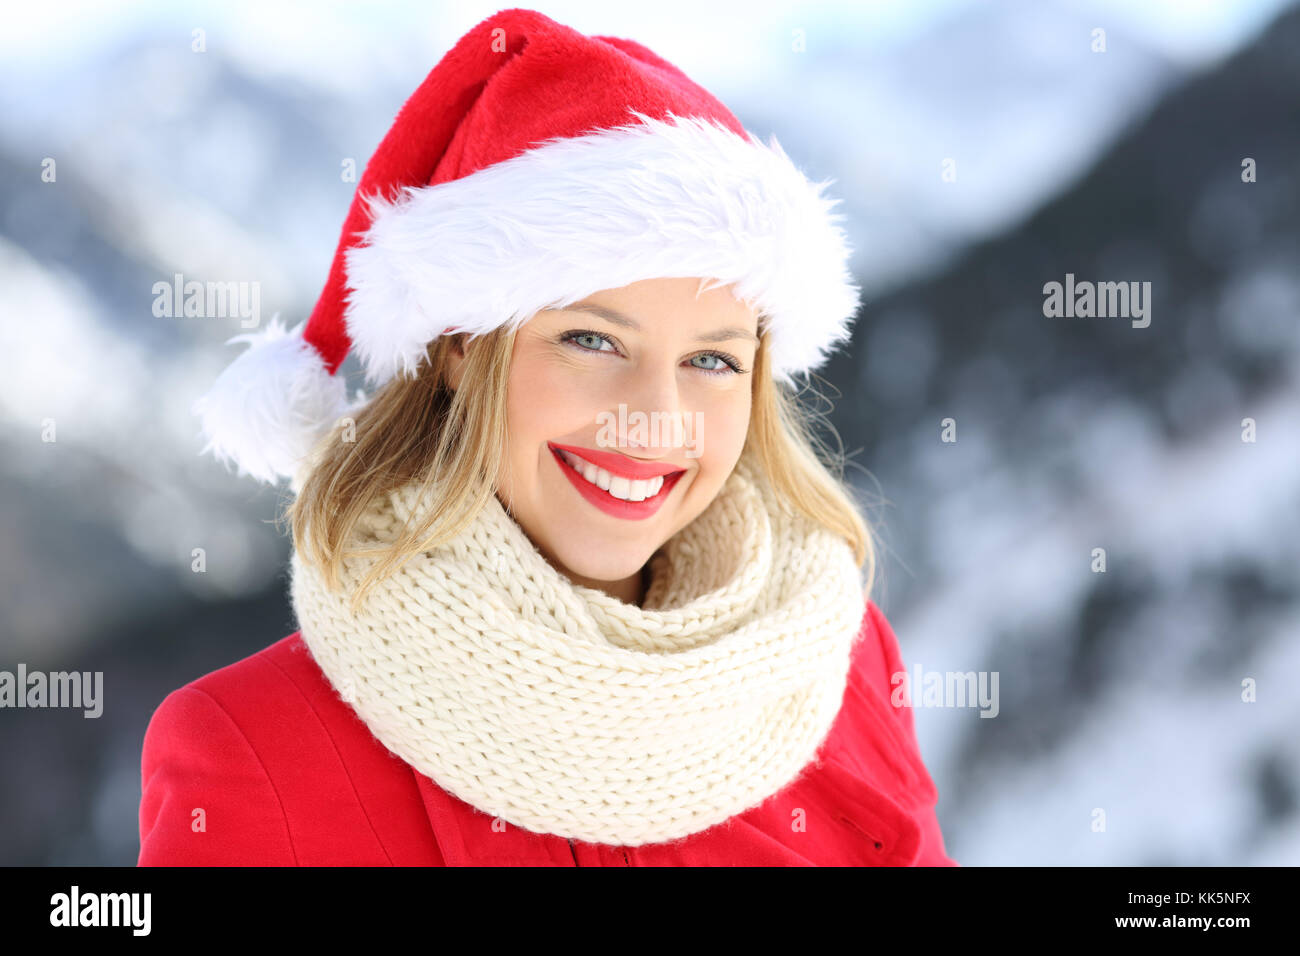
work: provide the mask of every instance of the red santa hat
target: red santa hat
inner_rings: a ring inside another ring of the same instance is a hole
[[[786,383],[824,363],[837,343],[848,340],[859,296],[848,268],[850,250],[823,183],[810,183],[773,138],[765,146],[716,98],[639,42],[606,36],[585,36],[532,10],[509,9],[485,19],[458,41],[405,103],[362,174],[324,290],[308,320],[289,331],[273,318],[266,329],[229,340],[249,344],[195,405],[210,452],[263,482],[293,476],[318,438],[367,399],[362,392],[351,402],[338,368],[355,348],[371,387],[417,370],[433,338],[455,332],[482,334],[505,325],[515,330],[540,309],[563,307],[595,292],[650,278],[708,277],[760,311],[759,330],[768,330],[774,375]]]

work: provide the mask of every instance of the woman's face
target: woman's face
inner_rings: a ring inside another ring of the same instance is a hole
[[[539,311],[516,334],[508,390],[508,441],[497,496],[548,561],[573,580],[638,605],[642,598],[640,572],[655,550],[708,507],[732,471],[745,443],[751,410],[752,372],[757,344],[757,314],[723,286],[698,295],[698,278],[651,279],[590,295],[565,309]]]

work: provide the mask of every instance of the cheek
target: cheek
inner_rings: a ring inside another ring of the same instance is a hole
[[[582,379],[562,363],[526,355],[517,357],[512,367],[508,389],[508,425],[513,458],[530,460],[536,457],[539,448],[546,440],[565,439],[595,419],[590,388],[583,388]]]
[[[747,436],[752,404],[747,390],[727,395],[720,395],[711,400],[702,402],[696,421],[699,434],[699,446],[702,461],[718,465],[728,471],[742,451]]]

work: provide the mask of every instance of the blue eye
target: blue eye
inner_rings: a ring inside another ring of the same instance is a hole
[[[721,364],[712,368],[704,368],[696,366],[707,373],[714,374],[736,374],[742,371],[738,361],[733,357],[717,352],[706,352],[694,357],[718,360]]]
[[[576,341],[580,339],[595,339],[613,345],[612,341],[606,337],[593,331],[576,330],[565,333],[561,338],[562,341]],[[607,351],[598,347],[590,347],[586,345],[579,345],[579,347],[587,351]]]

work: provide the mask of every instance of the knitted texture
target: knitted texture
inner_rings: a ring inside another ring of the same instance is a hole
[[[347,600],[374,558],[345,557],[342,589],[331,592],[316,569],[292,555],[292,598],[305,642],[325,675],[382,744],[458,799],[524,829],[595,843],[630,846],[675,840],[728,820],[784,788],[814,759],[842,704],[854,642],[866,607],[857,565],[847,542],[780,502],[747,451],[707,509],[660,548],[651,559],[652,580],[641,608],[577,584],[552,567],[495,497],[457,539],[419,555],[372,591],[358,617],[349,613]],[[374,501],[351,539],[359,547],[393,542],[406,520],[419,518],[427,504],[414,481]]]

